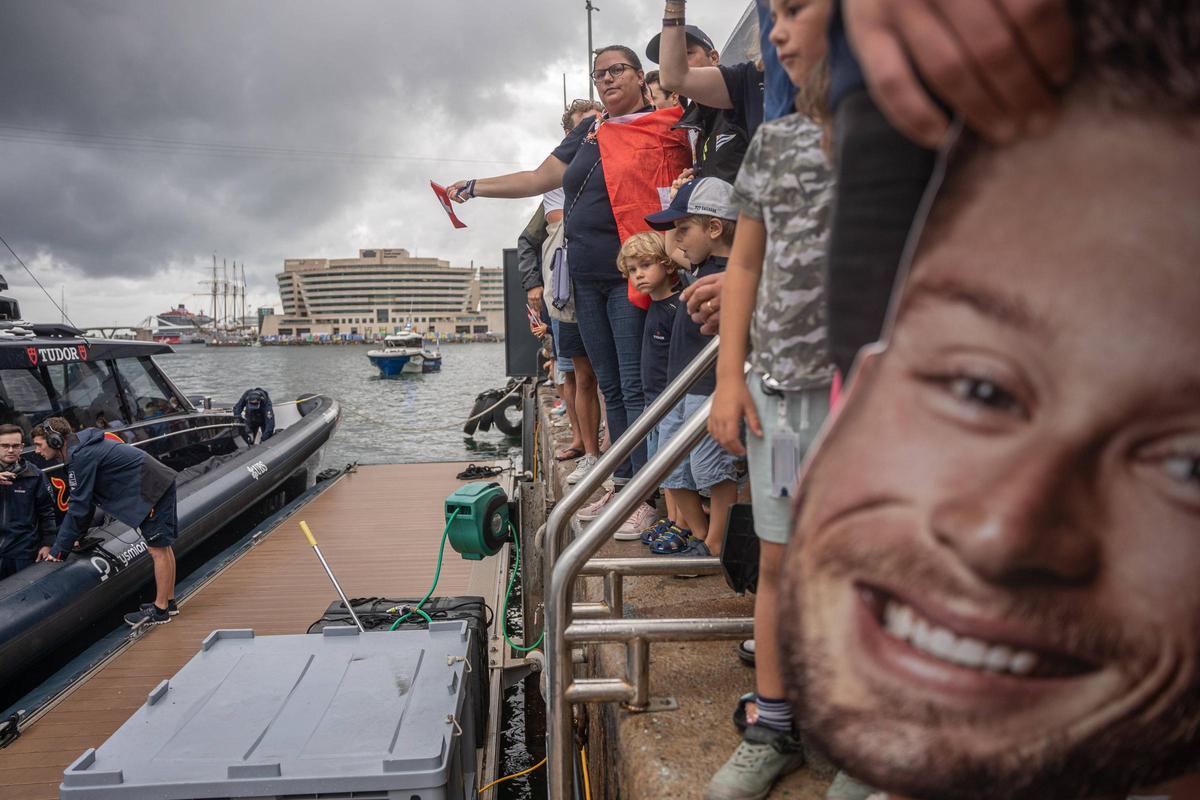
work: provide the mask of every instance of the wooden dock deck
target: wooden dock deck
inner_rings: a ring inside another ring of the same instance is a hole
[[[169,624],[154,628],[78,685],[0,754],[0,797],[4,800],[49,800],[57,797],[63,770],[88,747],[99,747],[146,699],[147,693],[160,681],[173,675],[198,651],[203,638],[216,628],[253,628],[259,635],[304,633],[338,596],[298,527],[299,520],[307,521],[348,596],[421,597],[430,585],[444,524],[442,499],[464,482],[455,479],[466,463],[417,464],[361,466],[324,491],[181,604],[181,613]],[[501,559],[467,562],[448,549],[436,595],[482,594],[492,604]]]

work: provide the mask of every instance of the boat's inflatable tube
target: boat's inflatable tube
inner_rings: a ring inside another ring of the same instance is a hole
[[[90,529],[80,549],[68,556],[64,563],[39,562],[0,582],[0,685],[8,682],[69,641],[73,636],[153,582],[153,566],[140,532],[115,521]],[[221,529],[240,512],[279,491],[293,478],[303,474],[310,486],[318,468],[316,457],[335,429],[341,413],[337,402],[327,397],[315,397],[297,404],[301,417],[265,442],[214,458],[178,474],[178,521],[180,534],[174,550],[180,558]]]

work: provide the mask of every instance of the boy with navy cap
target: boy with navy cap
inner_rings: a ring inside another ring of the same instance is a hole
[[[729,511],[737,496],[737,476],[734,457],[706,435],[662,485],[679,511],[679,529],[669,530],[650,542],[652,553],[663,554],[717,555],[722,548]],[[682,185],[666,210],[647,216],[645,221],[656,230],[671,231],[674,246],[702,277],[724,271],[731,250],[738,213],[733,203],[733,185],[716,178],[704,178]],[[710,336],[703,334],[681,302],[674,319],[668,353],[668,382],[674,380],[708,343]],[[682,401],[670,412],[660,425],[660,447],[666,444],[715,390],[715,372],[710,369],[690,388]],[[700,491],[710,492],[710,512],[704,514]]]

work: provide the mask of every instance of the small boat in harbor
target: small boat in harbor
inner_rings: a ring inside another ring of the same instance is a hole
[[[440,348],[429,348],[425,346],[422,335],[411,331],[385,336],[383,349],[373,349],[367,353],[370,362],[378,368],[382,377],[388,377],[404,374],[419,374],[440,371],[442,363]]]
[[[62,416],[75,428],[101,427],[107,436],[140,448],[177,471],[179,538],[174,549],[181,558],[216,534],[242,512],[262,502],[277,508],[312,486],[319,468],[321,451],[338,424],[341,409],[334,399],[316,394],[276,405],[276,433],[267,441],[247,446],[241,434],[244,422],[226,409],[214,408],[210,399],[185,396],[152,359],[173,350],[163,343],[86,338],[71,326],[2,321],[0,325],[0,422],[18,424],[26,436],[47,417]],[[0,582],[0,686],[15,679],[44,656],[61,647],[111,609],[127,602],[153,579],[153,566],[140,532],[100,514],[96,522],[63,563],[37,562]],[[43,468],[59,513],[65,512],[70,494],[61,463],[47,464],[30,448],[22,456]]]

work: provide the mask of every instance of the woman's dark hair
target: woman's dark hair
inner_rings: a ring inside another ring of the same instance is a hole
[[[619,52],[626,58],[627,62],[633,66],[638,72],[643,70],[642,64],[636,53],[631,49],[625,46],[619,45],[610,45],[594,50],[593,69],[597,57],[606,52]]]
[[[593,69],[597,58],[602,54],[606,52],[620,52],[630,65],[631,65],[639,72],[643,71],[642,63],[636,53],[631,49],[625,46],[619,45],[610,45],[594,50]],[[641,85],[641,93],[643,103],[648,103],[650,99],[649,89],[643,77]]]

